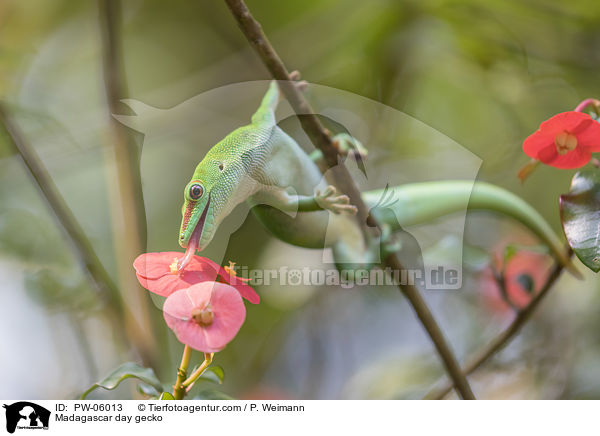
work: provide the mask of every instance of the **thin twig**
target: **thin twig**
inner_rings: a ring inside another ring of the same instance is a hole
[[[194,384],[197,380],[203,374],[213,361],[214,353],[204,353],[205,358],[201,365],[184,381],[181,383],[181,387],[185,389],[186,393],[190,391]]]
[[[556,263],[553,267],[544,285],[526,307],[519,311],[510,325],[497,336],[487,345],[475,353],[470,357],[462,370],[464,374],[468,375],[472,373],[508,344],[513,337],[517,334],[528,320],[550,290],[561,274],[564,266],[560,263]],[[430,392],[423,398],[428,399],[442,399],[453,389],[453,382],[448,382],[443,386]],[[571,257],[573,253],[569,248],[568,256]]]
[[[366,239],[368,239],[370,234],[368,223],[378,226],[362,199],[361,194],[344,165],[339,165],[340,159],[337,149],[333,144],[328,132],[324,128],[307,101],[290,79],[290,74],[263,32],[261,26],[253,17],[245,4],[242,0],[224,0],[250,44],[260,57],[274,79],[279,80],[279,86],[297,115],[303,129],[317,148],[321,151],[328,166],[333,169],[333,175],[335,183],[340,190],[349,196],[351,203],[357,207],[358,212],[356,217]],[[475,399],[467,380],[461,371],[460,366],[443,333],[430,310],[416,287],[409,285],[397,285],[409,301],[434,344],[448,373],[462,398],[467,399]],[[392,255],[385,259],[385,264],[396,271],[404,269],[397,256]]]
[[[511,310],[516,313],[520,311],[520,309],[511,299],[508,293],[506,282],[506,278],[504,268],[502,271],[498,271],[492,263],[490,266],[493,278],[498,287],[499,292],[502,299],[505,304],[510,307]]]
[[[112,321],[117,326],[115,330],[123,345],[127,342],[123,334],[123,313],[118,290],[98,257],[84,231],[70,209],[34,148],[30,145],[16,124],[9,115],[4,106],[0,102],[0,122],[7,134],[9,140],[27,168],[35,184],[53,213],[57,223],[66,235],[86,275],[90,279],[105,305]]]

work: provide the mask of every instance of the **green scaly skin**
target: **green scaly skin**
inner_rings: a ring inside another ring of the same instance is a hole
[[[250,125],[238,128],[213,147],[199,164],[184,191],[183,218],[180,230],[179,243],[186,251],[186,256],[180,263],[180,268],[184,267],[196,250],[202,250],[209,244],[222,220],[241,202],[248,201],[254,213],[265,227],[278,238],[293,245],[310,248],[331,247],[337,265],[346,269],[370,267],[376,264],[380,253],[380,240],[365,243],[361,230],[353,215],[355,209],[344,195],[339,195],[325,180],[315,160],[308,156],[293,139],[277,126],[274,112],[280,97],[277,82],[272,82]],[[560,241],[543,218],[526,202],[507,191],[489,184],[464,181],[446,181],[410,184],[389,189],[398,200],[385,207],[378,207],[378,202],[385,193],[381,190],[362,193],[364,201],[387,232],[393,232],[403,226],[419,223],[466,209],[465,199],[471,191],[469,208],[498,212],[513,217],[525,225],[545,243],[560,262],[575,272]],[[356,150],[362,147],[357,143]]]

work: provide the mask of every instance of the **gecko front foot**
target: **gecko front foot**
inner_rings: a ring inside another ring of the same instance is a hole
[[[335,135],[332,140],[334,145],[337,149],[340,155],[345,156],[352,155],[355,159],[360,160],[366,160],[368,153],[367,149],[365,148],[359,140],[346,133],[340,133]]]
[[[339,214],[343,212],[354,214],[357,212],[356,206],[350,204],[350,200],[348,196],[339,194],[334,186],[330,185],[321,193],[318,189],[314,198],[319,207],[325,210],[329,210],[335,214]]]
[[[290,73],[289,74],[289,79],[294,82],[295,87],[301,92],[305,91],[306,90],[308,86],[308,82],[304,80],[300,80],[301,78],[299,70],[295,70]]]

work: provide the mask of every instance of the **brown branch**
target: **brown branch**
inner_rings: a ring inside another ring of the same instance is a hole
[[[361,194],[344,165],[338,165],[339,161],[338,151],[333,144],[329,135],[322,125],[305,98],[290,79],[290,74],[263,32],[261,26],[254,18],[242,0],[224,0],[250,44],[260,57],[274,79],[279,80],[279,86],[299,118],[302,127],[316,147],[322,152],[328,166],[333,169],[335,183],[339,189],[350,197],[350,201],[357,207],[358,212],[356,217],[366,239],[369,238],[368,222],[377,226],[377,222],[369,213],[368,209],[362,199]],[[462,398],[467,399],[475,399],[467,380],[461,370],[460,366],[443,333],[430,310],[416,287],[409,285],[397,285],[412,305],[414,311],[432,340],[439,354],[448,373]],[[395,254],[384,260],[386,265],[395,270],[402,270],[403,267]]]
[[[107,115],[109,124],[116,171],[117,192],[114,196],[115,200],[112,209],[112,215],[115,238],[116,254],[120,288],[124,290],[122,297],[133,316],[127,320],[131,335],[135,337],[135,341],[145,364],[154,366],[161,363],[156,338],[158,329],[149,311],[154,308],[145,291],[139,284],[131,267],[134,259],[146,250],[146,217],[143,199],[140,169],[140,155],[139,148],[124,126],[115,119],[112,115],[119,112],[121,105],[120,99],[127,97],[127,89],[121,50],[121,25],[120,2],[116,0],[98,0],[99,20],[101,35],[102,62],[107,103]]]
[[[368,210],[362,200],[360,192],[354,183],[345,166],[339,164],[339,155],[327,131],[323,126],[308,102],[290,79],[289,72],[263,32],[260,24],[254,18],[242,0],[225,0],[242,31],[269,71],[274,79],[278,80],[281,90],[297,115],[303,129],[317,148],[322,152],[327,166],[333,170],[332,174],[338,188],[350,197],[351,203],[357,206],[358,212],[356,217],[366,237],[369,231],[367,224]]]
[[[561,274],[564,266],[560,263],[556,263],[553,267],[544,285],[527,306],[518,312],[515,318],[509,326],[497,336],[487,345],[472,355],[468,360],[462,371],[467,375],[471,374],[507,345],[510,341],[530,319],[533,313],[548,293]],[[430,392],[423,398],[428,399],[442,399],[453,389],[453,382],[448,382],[443,386]],[[573,253],[569,248],[568,256],[571,257]]]
[[[87,277],[91,280],[101,299],[109,309],[111,321],[116,323],[117,336],[120,337],[122,344],[126,343],[123,333],[123,315],[118,290],[98,257],[84,231],[68,206],[46,168],[33,147],[27,142],[23,134],[2,104],[0,102],[0,122],[7,134],[9,140],[27,168],[33,180],[52,212],[57,223],[66,235]]]

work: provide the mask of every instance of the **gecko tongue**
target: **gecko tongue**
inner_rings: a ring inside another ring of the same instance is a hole
[[[197,231],[199,227],[197,227],[192,234],[188,243],[188,246],[185,253],[184,257],[180,260],[178,268],[179,271],[183,271],[186,265],[190,262],[194,255],[198,247],[199,243],[200,235]]]
[[[192,259],[195,253],[198,248],[200,240],[206,219],[211,199],[209,194],[208,200],[192,234],[189,240],[187,249],[184,256],[179,264],[178,270],[179,272],[183,271],[185,267]]]

